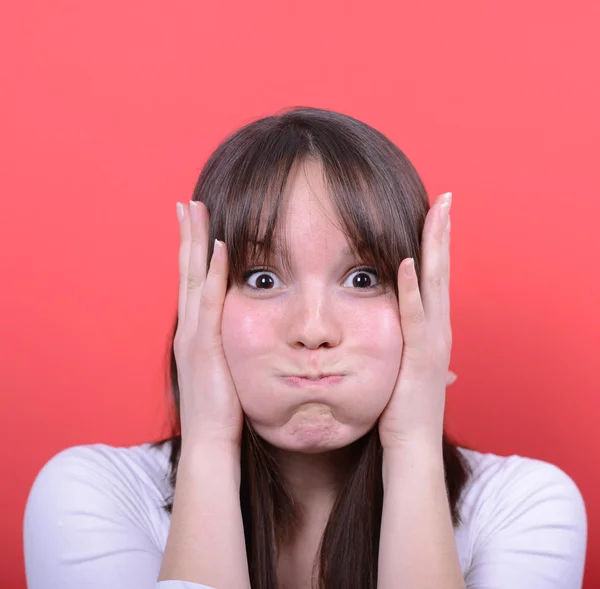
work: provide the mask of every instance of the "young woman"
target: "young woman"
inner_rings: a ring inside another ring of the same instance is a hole
[[[446,383],[452,344],[449,296],[450,194],[437,198],[432,207],[417,172],[401,151],[381,133],[351,117],[325,110],[298,108],[252,122],[226,139],[205,164],[189,206],[177,204],[181,235],[179,302],[170,354],[170,375],[177,417],[171,439],[123,449],[100,444],[70,448],[51,458],[37,477],[27,503],[24,526],[26,572],[29,589],[250,589],[577,589],[582,585],[587,533],[585,505],[575,483],[559,468],[538,460],[481,453],[454,445],[443,432]]]

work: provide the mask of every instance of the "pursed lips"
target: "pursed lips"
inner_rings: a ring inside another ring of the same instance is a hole
[[[296,386],[326,385],[339,383],[343,378],[345,374],[335,373],[322,373],[316,375],[312,374],[296,375],[288,375],[283,377],[285,381],[289,384]]]

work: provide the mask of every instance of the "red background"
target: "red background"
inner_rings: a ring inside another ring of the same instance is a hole
[[[0,9],[1,91],[0,197],[2,412],[0,416],[3,524],[0,551],[0,585],[23,589],[22,516],[29,488],[43,463],[65,446],[99,442],[122,446],[150,440],[164,432],[163,358],[177,302],[177,226],[174,202],[188,199],[205,159],[225,136],[249,120],[292,105],[320,106],[353,115],[386,133],[413,161],[433,197],[449,189],[454,192],[452,258],[453,369],[460,377],[449,390],[448,425],[461,441],[482,451],[518,454],[555,462],[576,480],[586,500],[590,524],[585,589],[600,587],[600,498],[598,409],[600,174],[598,166],[600,135],[599,3],[595,0],[536,1],[302,2],[162,2],[151,0],[89,2],[29,0],[2,4]]]

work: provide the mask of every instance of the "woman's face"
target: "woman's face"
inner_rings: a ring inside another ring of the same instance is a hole
[[[232,286],[225,299],[222,324],[223,346],[243,410],[257,433],[268,442],[279,449],[309,453],[315,453],[344,447],[361,437],[374,425],[389,399],[398,375],[403,344],[398,307],[394,294],[378,284],[376,275],[368,271],[356,271],[362,262],[344,251],[348,244],[345,236],[329,219],[335,220],[324,186],[319,165],[311,162],[295,168],[288,181],[289,195],[287,213],[284,223],[291,261],[291,274],[286,274],[276,254],[268,269],[253,273],[242,287]],[[333,382],[312,379],[323,373],[341,375]],[[297,385],[288,376],[306,376]]]

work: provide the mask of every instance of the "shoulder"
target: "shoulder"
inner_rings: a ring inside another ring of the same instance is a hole
[[[524,583],[528,578],[535,587],[555,587],[537,583],[544,575],[551,574],[569,583],[568,587],[578,587],[583,573],[587,539],[587,519],[584,499],[577,485],[569,475],[557,466],[548,462],[516,455],[500,456],[489,453],[485,454],[460,448],[470,467],[471,476],[462,496],[461,513],[473,575],[484,577],[492,570],[497,574],[515,574],[520,573]]]
[[[94,444],[71,447],[59,452],[47,461],[41,469],[34,482],[32,492],[42,488],[51,491],[55,486],[64,487],[65,483],[83,487],[92,485],[96,488],[107,490],[115,488],[128,489],[132,492],[145,492],[154,495],[168,493],[168,443],[158,449],[149,444],[127,447],[116,447],[103,444]]]
[[[107,587],[115,589],[128,589],[132,587],[155,587],[167,538],[170,518],[164,507],[171,494],[169,478],[169,442],[160,447],[145,444],[129,447],[116,447],[100,444],[71,447],[56,454],[43,465],[33,484],[26,504],[23,528],[25,567],[28,588],[35,589],[49,587],[101,589]],[[185,587],[189,585],[173,582],[164,586]]]
[[[570,515],[580,521],[585,512],[584,499],[577,485],[569,475],[556,465],[544,461],[517,455],[501,456],[490,453],[482,453],[461,448],[459,450],[466,459],[471,469],[471,476],[465,491],[465,503],[473,507],[477,504],[481,507],[485,501],[490,501],[497,506],[501,505],[506,508],[517,507],[521,505],[529,506],[529,502],[552,501],[556,508],[555,501],[561,502],[565,515]]]
[[[146,531],[151,530],[158,541],[156,530],[160,528],[163,506],[170,496],[170,486],[168,476],[168,443],[159,449],[147,444],[129,447],[115,447],[103,444],[95,444],[71,447],[61,451],[49,459],[43,466],[36,477],[30,490],[25,509],[24,530],[26,542],[36,537],[39,529],[57,522],[68,522],[67,529],[74,523],[85,524],[83,517],[103,519],[107,522],[128,522],[128,526]]]

